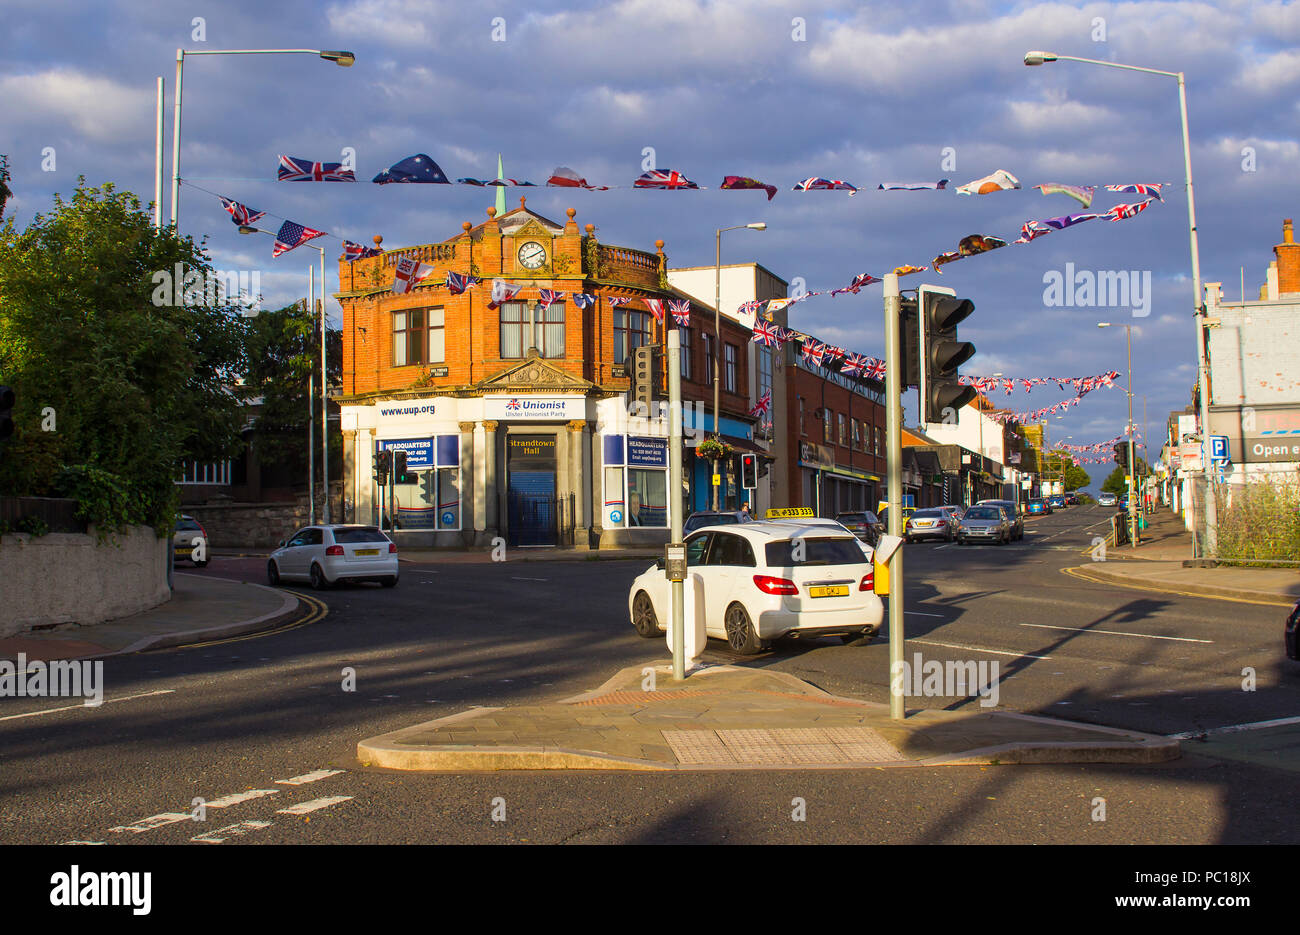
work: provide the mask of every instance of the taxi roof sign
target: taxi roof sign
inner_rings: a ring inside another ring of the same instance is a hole
[[[805,517],[811,517],[816,515],[812,508],[804,507],[797,507],[795,508],[770,508],[766,510],[765,517],[768,519],[779,519]]]

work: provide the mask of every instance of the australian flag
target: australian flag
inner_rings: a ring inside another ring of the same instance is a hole
[[[373,247],[368,247],[344,239],[343,244],[345,261],[353,261],[372,257],[380,255],[382,251]]]
[[[311,229],[292,221],[286,220],[276,234],[272,257],[277,257],[312,239],[324,236],[324,232]]]
[[[225,197],[221,197],[223,207],[230,213],[233,223],[240,226],[251,226],[266,214],[262,211],[257,211]]]
[[[449,271],[446,275],[446,285],[450,295],[460,295],[469,288],[477,284],[482,281],[477,277],[457,273]]]
[[[278,181],[355,182],[354,170],[345,168],[341,163],[324,163],[298,159],[280,154],[279,158]]]
[[[441,168],[427,154],[418,154],[406,158],[377,174],[371,181],[376,184],[401,183],[421,183],[450,184],[449,180]]]

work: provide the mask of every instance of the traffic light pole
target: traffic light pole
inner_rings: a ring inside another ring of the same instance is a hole
[[[681,501],[682,479],[682,423],[680,349],[680,330],[674,327],[667,337],[667,352],[669,403],[669,493],[670,542],[675,545],[683,541],[683,510]],[[685,679],[685,658],[684,581],[671,580],[671,626],[673,649],[673,678],[679,681]]]
[[[887,488],[888,494],[887,531],[889,535],[901,538],[904,533],[902,519],[902,472],[901,468],[902,390],[903,363],[900,351],[900,319],[901,301],[897,273],[884,275],[884,313],[885,323],[887,446]],[[889,646],[891,691],[890,698],[890,718],[900,720],[905,717],[904,696],[893,691],[894,673],[901,669],[904,657],[903,608],[904,583],[903,572],[903,547],[895,549],[888,562],[889,580]]]

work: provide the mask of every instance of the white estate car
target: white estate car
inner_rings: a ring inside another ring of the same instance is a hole
[[[706,634],[726,641],[737,653],[754,654],[779,637],[812,637],[840,635],[847,643],[876,633],[881,625],[884,606],[874,591],[874,572],[870,550],[848,531],[823,524],[781,520],[703,529],[685,537],[688,573],[700,577],[703,590]],[[635,579],[628,594],[631,622],[639,634],[650,639],[662,634],[670,616],[670,583],[659,562]]]
[[[268,581],[274,587],[282,580],[308,580],[318,591],[343,579],[379,581],[385,587],[396,586],[399,575],[397,547],[377,526],[335,524],[304,527],[286,540],[269,557],[267,568]]]

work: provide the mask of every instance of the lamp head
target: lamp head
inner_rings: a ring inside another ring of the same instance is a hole
[[[355,58],[355,54],[349,51],[338,50],[334,51],[322,51],[319,53],[320,57],[328,61],[332,61],[342,67],[349,67],[354,64]]]
[[[755,222],[755,223],[746,224],[746,228],[751,229],[762,231],[766,230],[767,226],[765,222]]]
[[[1039,66],[1048,62],[1052,62],[1057,60],[1057,56],[1051,53],[1040,51],[1028,51],[1024,57],[1024,64],[1027,66]]]

